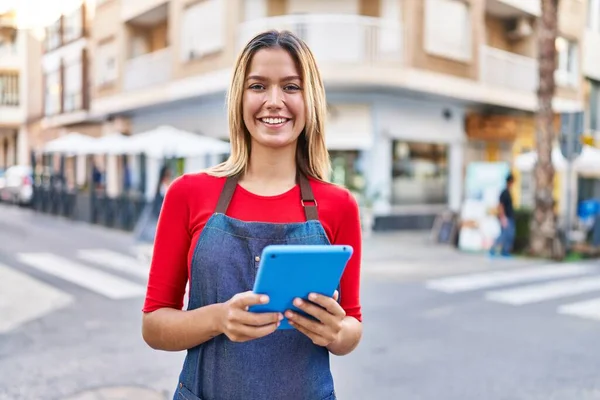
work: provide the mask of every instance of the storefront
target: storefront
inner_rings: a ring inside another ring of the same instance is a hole
[[[373,146],[366,156],[368,168],[367,193],[372,201],[376,218],[375,229],[387,230],[392,229],[429,229],[434,218],[440,211],[450,209],[458,211],[462,200],[463,176],[462,170],[463,160],[464,132],[463,126],[464,110],[457,106],[432,102],[422,102],[396,98],[380,98],[374,105],[374,115],[375,137]]]

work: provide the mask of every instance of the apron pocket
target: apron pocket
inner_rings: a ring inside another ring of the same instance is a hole
[[[202,400],[201,398],[195,395],[188,389],[182,384],[180,383],[178,388],[177,390],[177,394],[176,399],[179,400]]]

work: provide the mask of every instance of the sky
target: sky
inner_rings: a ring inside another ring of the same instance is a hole
[[[76,8],[82,3],[82,0],[0,0],[0,13],[8,10],[12,8],[16,9],[17,15],[17,23],[19,28],[24,29],[33,29],[46,26],[58,18],[61,13],[67,12]]]

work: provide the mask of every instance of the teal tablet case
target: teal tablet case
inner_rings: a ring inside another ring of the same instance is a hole
[[[267,294],[270,299],[268,304],[251,306],[248,311],[255,312],[279,312],[283,313],[289,309],[304,314],[304,313],[293,305],[293,300],[298,297],[308,300],[308,295],[313,292],[332,297],[338,287],[344,270],[353,252],[353,247],[346,245],[271,245],[264,248],[258,269],[253,291],[260,294]],[[278,329],[293,329],[284,316]]]

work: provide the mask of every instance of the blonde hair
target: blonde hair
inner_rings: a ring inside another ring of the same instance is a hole
[[[288,52],[298,67],[302,78],[304,99],[306,110],[306,122],[305,127],[298,139],[296,155],[297,168],[305,175],[324,181],[329,178],[330,166],[330,161],[324,138],[324,127],[327,110],[324,86],[313,55],[304,41],[288,31],[278,31],[272,30],[257,35],[249,41],[238,57],[236,63],[227,99],[229,129],[230,133],[231,152],[229,158],[224,162],[208,169],[206,172],[214,176],[232,176],[246,172],[250,156],[250,135],[243,121],[243,98],[246,76],[253,57],[260,49],[280,48]]]

